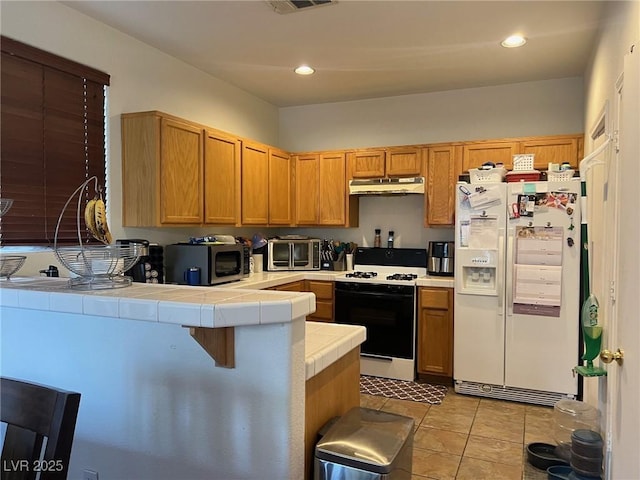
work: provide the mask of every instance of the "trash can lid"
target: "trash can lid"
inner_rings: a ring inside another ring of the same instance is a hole
[[[315,450],[315,458],[376,473],[390,473],[393,462],[402,448],[413,434],[414,422],[412,418],[386,412],[360,407],[355,407],[342,416],[328,431],[318,443]]]

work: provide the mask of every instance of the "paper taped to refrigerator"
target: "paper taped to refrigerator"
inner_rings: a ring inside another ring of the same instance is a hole
[[[498,219],[494,216],[472,216],[469,222],[468,237],[467,239],[469,248],[476,249],[498,249]]]
[[[518,227],[516,231],[516,264],[562,266],[563,241],[564,231],[562,227]]]
[[[561,306],[561,288],[562,270],[561,266],[519,265],[515,265],[514,280],[514,303],[538,305],[557,306]]]

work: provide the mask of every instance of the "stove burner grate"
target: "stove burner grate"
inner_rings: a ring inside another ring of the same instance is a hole
[[[377,272],[370,272],[354,271],[353,273],[349,273],[345,275],[345,277],[350,278],[359,278],[366,279],[373,278],[377,276]]]
[[[414,280],[419,276],[415,274],[405,274],[395,273],[397,274],[393,274],[386,277],[387,280],[404,281],[409,281]]]

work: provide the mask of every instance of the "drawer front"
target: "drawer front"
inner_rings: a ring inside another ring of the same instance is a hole
[[[311,315],[307,317],[309,320],[318,321],[326,321],[333,322],[333,302],[328,301],[316,300],[316,311]]]
[[[445,310],[449,308],[449,291],[444,289],[432,289],[420,288],[420,306],[423,308],[428,307],[430,308],[445,309]]]
[[[324,299],[333,300],[333,295],[334,287],[333,282],[313,281],[309,280],[307,290],[315,294],[317,299]]]

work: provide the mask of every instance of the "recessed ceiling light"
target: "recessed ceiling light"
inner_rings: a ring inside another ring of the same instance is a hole
[[[523,36],[519,35],[511,35],[501,42],[502,47],[511,48],[519,47],[525,45],[527,41]]]
[[[314,73],[315,71],[316,70],[311,67],[306,65],[302,65],[294,69],[294,73],[301,75],[310,75]]]

